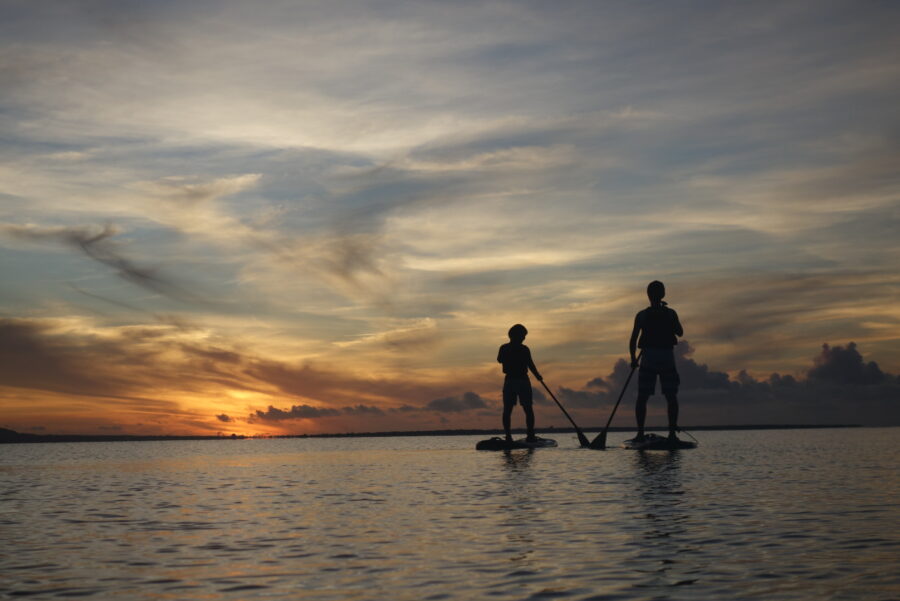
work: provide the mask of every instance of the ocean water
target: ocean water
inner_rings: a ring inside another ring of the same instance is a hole
[[[475,452],[476,437],[425,437],[0,445],[0,598],[201,599],[441,600],[445,599],[702,600],[844,599],[853,601],[900,599],[900,429],[699,432],[700,448],[677,452],[594,451],[578,449],[574,435],[559,435],[560,448],[533,451]],[[620,443],[625,434],[610,434],[610,444]]]

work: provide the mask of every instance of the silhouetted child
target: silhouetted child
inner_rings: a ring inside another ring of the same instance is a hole
[[[648,285],[647,292],[651,306],[637,313],[629,345],[632,368],[638,367],[638,360],[636,356],[636,346],[643,350],[640,360],[638,395],[635,408],[638,430],[637,440],[643,440],[647,401],[649,397],[655,393],[656,379],[659,377],[662,392],[667,400],[668,412],[669,438],[674,440],[676,436],[679,409],[677,396],[680,379],[676,368],[673,349],[678,342],[677,337],[683,336],[683,329],[675,311],[667,307],[663,299],[665,295],[665,287],[661,281],[653,281]]]
[[[502,364],[505,376],[503,390],[503,425],[507,440],[512,440],[511,431],[511,413],[518,400],[521,405],[526,416],[527,440],[532,441],[536,440],[534,429],[535,419],[532,406],[533,397],[531,383],[527,373],[529,369],[539,381],[543,379],[533,362],[529,348],[522,343],[527,335],[527,330],[522,324],[516,324],[510,328],[508,334],[510,342],[500,346],[497,360]]]

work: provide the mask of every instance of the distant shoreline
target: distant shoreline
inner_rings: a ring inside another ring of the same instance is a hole
[[[40,434],[20,433],[12,430],[0,428],[0,444],[79,442],[129,442],[154,441],[219,440],[279,439],[294,438],[358,438],[381,437],[438,436],[494,436],[503,434],[501,429],[470,429],[442,430],[334,433],[310,434],[294,434],[263,436],[233,435],[224,436],[128,435],[96,435]],[[791,429],[822,429],[861,428],[866,426],[858,424],[759,424],[757,425],[730,425],[696,426],[684,429],[690,431],[780,430]],[[574,428],[538,428],[538,434],[575,434]],[[609,432],[624,432],[635,431],[632,427],[610,427]],[[583,428],[583,432],[600,432],[601,428]],[[664,427],[646,429],[649,431],[666,431]],[[514,434],[524,434],[524,429],[513,429]]]

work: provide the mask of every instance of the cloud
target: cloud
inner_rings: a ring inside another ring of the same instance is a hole
[[[0,319],[0,395],[7,395],[3,402],[8,408],[22,406],[18,411],[30,409],[51,416],[60,414],[73,423],[82,423],[96,431],[98,406],[103,419],[116,417],[116,425],[158,420],[180,428],[179,423],[196,421],[209,413],[184,399],[201,399],[208,393],[221,398],[222,390],[250,392],[259,387],[259,383],[241,375],[231,360],[213,345],[204,359],[183,351],[185,340],[197,336],[197,331],[164,324],[142,326],[98,327],[83,319]]]
[[[437,322],[434,318],[422,318],[424,319],[403,320],[403,323],[377,333],[368,335],[346,342],[337,343],[340,348],[350,350],[356,350],[360,352],[369,352],[373,349],[385,349],[400,353],[419,353],[433,350],[440,344],[441,334]]]
[[[413,377],[363,377],[350,372],[341,372],[324,369],[310,363],[296,363],[259,358],[249,361],[243,373],[258,381],[277,388],[281,392],[295,397],[318,400],[328,404],[346,403],[351,404],[360,399],[390,407],[404,401],[411,405],[418,400],[448,390],[448,385],[442,383],[423,382]]]
[[[815,366],[807,372],[807,378],[812,381],[826,384],[861,386],[881,384],[890,379],[879,367],[875,361],[864,362],[855,343],[851,341],[846,348],[839,346],[832,347],[827,344],[823,345],[821,353],[815,360]]]
[[[300,419],[316,419],[332,417],[343,415],[366,416],[381,416],[385,414],[380,408],[361,404],[337,408],[331,407],[320,407],[303,404],[291,406],[289,410],[281,410],[270,405],[266,411],[257,410],[248,417],[248,423],[257,423],[261,421],[275,422]]]
[[[342,408],[342,413],[346,415],[359,415],[380,416],[386,414],[383,410],[376,406],[359,404],[354,406],[347,406]]]
[[[692,346],[684,341],[676,347],[676,364],[681,380],[678,397],[681,407],[682,423],[703,424],[804,423],[860,423],[868,425],[900,424],[900,377],[883,372],[875,361],[864,361],[855,343],[851,342],[845,346],[824,344],[819,354],[813,358],[813,365],[799,377],[774,373],[765,378],[757,379],[743,370],[733,377],[694,360]],[[618,397],[630,368],[625,359],[619,359],[608,377],[591,379],[581,390],[561,387],[559,397],[571,408],[610,408]],[[633,397],[636,389],[635,376],[626,396]]]
[[[473,392],[466,392],[459,396],[445,397],[431,400],[425,405],[424,409],[441,413],[455,413],[478,409],[488,408],[488,404],[482,397]]]
[[[0,232],[17,239],[39,242],[45,241],[61,243],[77,249],[90,258],[113,269],[123,279],[153,292],[184,302],[198,302],[198,298],[175,282],[160,275],[159,270],[139,266],[129,259],[125,258],[110,240],[120,232],[115,226],[108,224],[101,227],[41,227],[33,225],[0,224]]]
[[[252,173],[212,179],[207,179],[195,177],[191,178],[183,176],[171,176],[158,180],[138,183],[137,187],[146,191],[155,197],[173,203],[193,205],[240,193],[257,185],[262,174]]]
[[[137,387],[106,369],[111,362],[131,354],[127,346],[120,341],[66,335],[52,329],[51,323],[33,320],[0,319],[0,381],[6,386],[80,395],[93,395],[107,397],[126,397],[139,392]]]
[[[544,393],[542,389],[533,387],[533,402],[539,406],[545,406],[554,405],[553,401]]]
[[[292,406],[287,410],[281,410],[270,405],[266,411],[257,410],[249,416],[248,420],[251,424],[260,421],[279,421],[301,419],[316,419],[324,417],[333,417],[341,414],[340,410],[334,408],[322,407],[316,407],[304,404],[305,405]]]
[[[219,421],[227,423],[234,422],[234,418],[231,417],[226,414],[223,413],[215,416]]]

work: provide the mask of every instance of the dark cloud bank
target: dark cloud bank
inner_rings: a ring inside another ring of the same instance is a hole
[[[733,379],[729,374],[711,369],[691,358],[694,349],[685,340],[676,349],[676,362],[682,380],[679,397],[685,424],[816,423],[854,423],[868,425],[900,425],[900,377],[882,371],[875,361],[866,362],[853,341],[845,346],[824,344],[820,352],[802,378],[774,373],[763,379],[756,379],[743,370]],[[614,403],[630,371],[627,360],[621,358],[608,376],[591,380],[581,389],[560,388],[560,399],[573,408],[609,407]],[[631,387],[625,399],[632,397],[635,391]],[[665,402],[658,401],[661,408]]]
[[[458,413],[471,410],[488,408],[488,402],[476,393],[469,391],[457,396],[451,396],[434,399],[422,406],[403,405],[385,410],[375,406],[361,404],[338,407],[319,407],[306,404],[292,406],[288,409],[282,410],[270,405],[266,411],[257,410],[248,417],[248,422],[252,423],[267,422],[276,422],[297,419],[312,419],[342,416],[375,416],[380,417],[391,414],[404,413]],[[223,421],[235,421],[224,414],[216,417]]]

